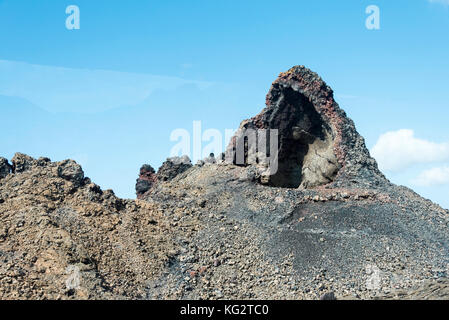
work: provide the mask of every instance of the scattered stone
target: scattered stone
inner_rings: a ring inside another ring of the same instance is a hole
[[[200,200],[198,204],[200,206],[198,207],[205,208],[207,201],[203,199],[204,200]]]
[[[334,292],[328,292],[324,294],[320,297],[320,300],[337,300],[335,296]]]

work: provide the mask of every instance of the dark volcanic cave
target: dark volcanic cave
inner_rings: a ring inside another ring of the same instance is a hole
[[[290,87],[284,87],[275,83],[270,92],[270,103],[258,117],[254,118],[248,123],[248,128],[263,126],[264,129],[278,129],[278,151],[277,156],[278,164],[276,172],[265,179],[260,179],[265,184],[276,187],[297,188],[310,188],[332,182],[340,167],[333,151],[334,143],[334,136],[330,127],[323,119],[309,99],[299,92]],[[245,164],[253,164],[247,159],[254,149],[248,148],[247,134],[243,133],[237,140],[245,145]],[[273,152],[268,147],[269,153]]]

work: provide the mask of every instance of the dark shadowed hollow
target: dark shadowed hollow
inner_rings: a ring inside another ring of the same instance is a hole
[[[290,88],[280,91],[275,102],[277,106],[276,111],[267,115],[271,128],[280,130],[279,131],[278,172],[270,178],[270,185],[281,187],[296,188],[308,182],[303,181],[304,176],[303,171],[304,166],[308,165],[307,160],[307,153],[316,151],[311,146],[318,140],[326,144],[330,144],[333,142],[328,140],[330,130],[316,110],[311,102],[302,94]],[[311,162],[315,157],[310,157]],[[331,175],[328,180],[332,181]]]
[[[237,136],[235,142],[238,160],[239,147],[244,145],[245,160],[237,163],[246,165],[250,164],[255,152],[259,155],[262,150],[257,150],[256,138],[248,138],[255,133],[253,128],[278,130],[278,150],[270,150],[271,137],[266,139],[267,156],[276,158],[273,152],[277,152],[277,171],[263,182],[269,186],[291,188],[310,188],[329,183],[333,181],[340,168],[334,153],[334,135],[329,125],[325,122],[312,103],[305,95],[291,87],[275,83],[271,89],[271,103],[254,123],[249,123]],[[256,146],[251,146],[249,141],[253,141]],[[270,136],[270,130],[267,130],[267,135]],[[257,139],[261,138],[259,133]]]

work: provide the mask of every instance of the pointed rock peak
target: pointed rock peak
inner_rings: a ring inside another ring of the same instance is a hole
[[[339,185],[350,183],[377,184],[387,181],[380,172],[374,159],[370,157],[363,138],[358,134],[353,123],[335,101],[332,89],[315,73],[303,66],[296,66],[281,74],[273,83],[266,97],[266,107],[256,116],[243,122],[227,148],[227,159],[239,165],[256,165],[260,170],[262,183],[278,187],[301,188],[311,188],[332,183]]]

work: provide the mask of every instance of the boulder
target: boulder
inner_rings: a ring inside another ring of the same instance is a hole
[[[157,172],[157,176],[160,181],[169,181],[173,179],[178,175],[184,172],[193,166],[188,156],[184,156],[182,157],[172,157],[167,159],[162,165]]]
[[[145,164],[140,168],[139,177],[136,181],[136,194],[138,199],[141,199],[143,195],[153,187],[153,186],[157,181],[158,180],[154,169],[151,165],[147,164]]]
[[[80,165],[75,162],[76,161],[70,160],[65,160],[59,163],[58,164],[58,176],[66,180],[73,182],[75,186],[79,186],[78,187],[82,185],[84,180],[84,173]]]
[[[14,173],[21,173],[29,170],[33,168],[33,167],[37,165],[37,161],[33,158],[32,157],[22,153],[16,153],[12,159],[13,169]]]

